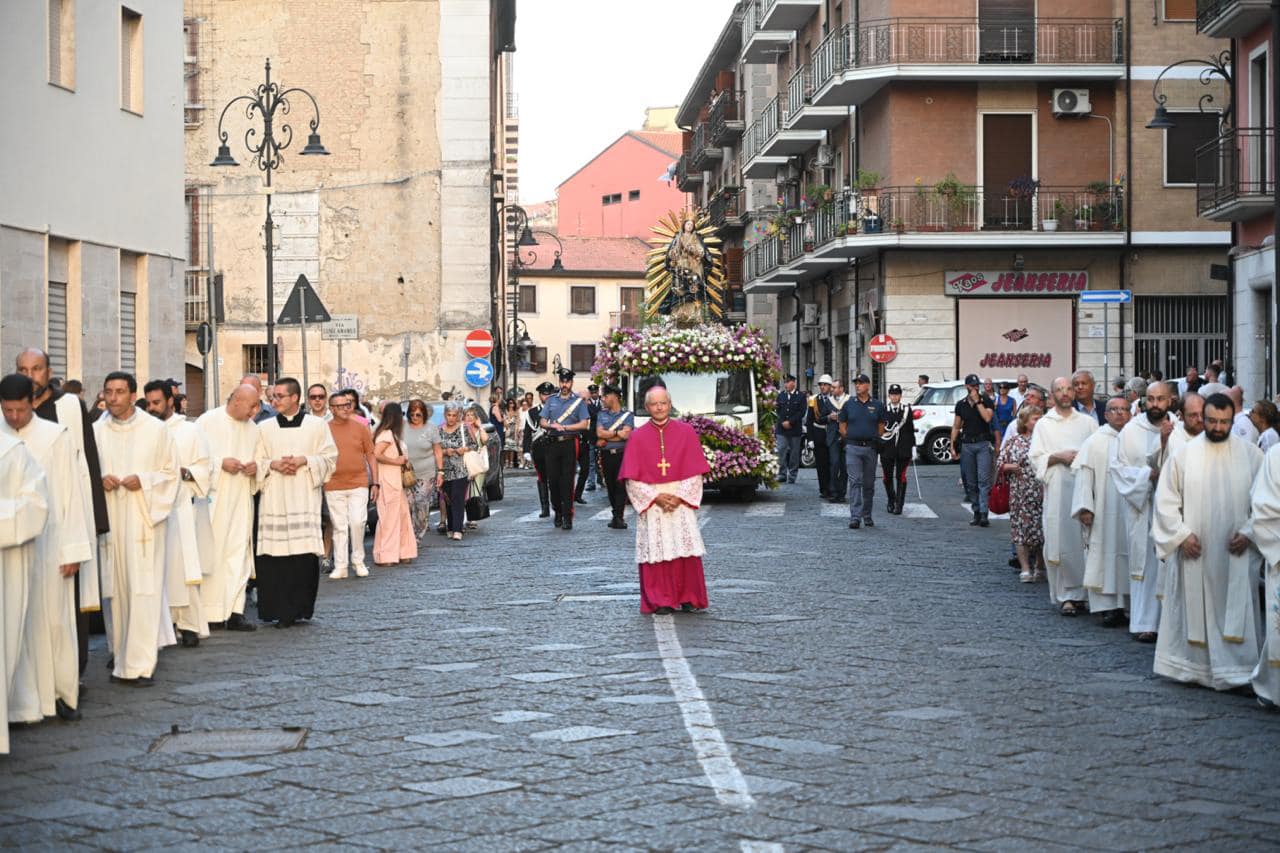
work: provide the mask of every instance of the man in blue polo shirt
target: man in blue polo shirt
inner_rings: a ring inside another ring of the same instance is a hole
[[[862,526],[874,527],[872,514],[878,458],[878,439],[885,432],[886,413],[884,405],[870,396],[870,378],[865,374],[858,374],[854,379],[855,395],[844,403],[838,415],[839,431],[845,443],[845,447],[850,513],[849,529],[857,529]]]

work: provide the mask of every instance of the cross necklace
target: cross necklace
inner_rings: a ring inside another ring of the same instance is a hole
[[[660,460],[657,465],[661,470],[662,476],[666,476],[667,472],[671,465],[665,458],[665,441],[664,439],[665,427],[658,427],[655,422],[655,429],[659,432],[660,452]]]

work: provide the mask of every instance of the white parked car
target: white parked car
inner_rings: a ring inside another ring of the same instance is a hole
[[[912,404],[917,445],[917,454],[920,460],[932,464],[944,464],[952,462],[950,454],[951,449],[950,434],[955,414],[955,405],[966,396],[966,390],[962,380],[926,384]],[[996,378],[993,383],[997,389],[1002,382],[1016,383],[1016,379]]]

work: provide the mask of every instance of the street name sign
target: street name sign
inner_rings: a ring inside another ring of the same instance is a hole
[[[322,340],[357,340],[359,336],[359,329],[358,314],[338,314],[331,315],[331,319],[322,325]]]
[[[466,382],[472,387],[481,388],[490,384],[494,373],[492,364],[484,358],[474,358],[467,362],[464,372]]]
[[[476,329],[467,334],[464,344],[465,351],[468,356],[481,359],[487,358],[493,350],[494,344],[493,335],[486,329]]]
[[[1130,303],[1132,299],[1132,290],[1099,290],[1097,291],[1083,291],[1079,293],[1079,299],[1081,303]]]

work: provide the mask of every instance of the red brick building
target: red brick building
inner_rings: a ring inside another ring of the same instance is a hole
[[[682,209],[687,203],[686,196],[668,176],[671,167],[680,155],[682,134],[641,130],[626,132],[557,187],[557,228],[561,236],[602,237],[651,237],[650,227],[667,211]]]

